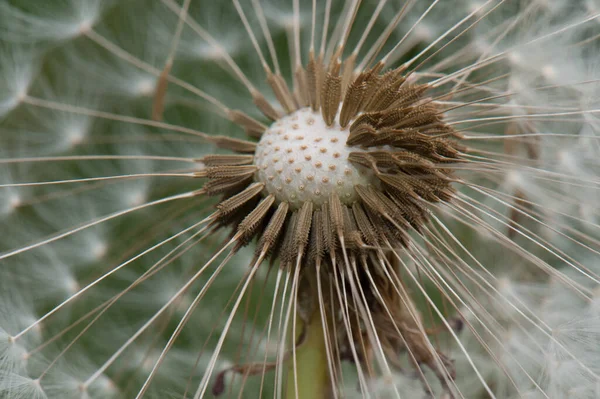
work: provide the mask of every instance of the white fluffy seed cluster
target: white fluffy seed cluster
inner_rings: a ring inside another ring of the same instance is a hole
[[[464,330],[462,336],[470,357],[478,366],[480,371],[488,383],[493,386],[499,397],[552,398],[585,398],[594,399],[600,397],[600,386],[597,376],[600,371],[600,333],[600,293],[598,286],[571,268],[558,268],[564,274],[540,279],[522,275],[515,271],[496,280],[490,287],[490,295],[479,296],[480,306],[485,307],[487,314],[501,324],[502,328],[485,330],[481,328],[477,330],[486,346],[479,342],[470,330]],[[480,397],[485,394],[483,387],[476,383],[477,376],[463,376],[458,380],[464,397]],[[561,281],[567,275],[591,296],[584,298]],[[460,310],[468,323],[478,327],[479,323],[475,314],[465,308]],[[596,275],[600,270],[596,259],[582,259],[590,268],[589,272]],[[458,349],[454,356],[458,367],[463,367],[469,361]],[[491,353],[499,363],[493,365],[486,360]],[[504,369],[507,373],[500,372],[498,366]],[[525,265],[516,263],[520,268]]]
[[[356,147],[350,147],[345,144],[349,134],[349,128],[342,128],[336,123],[331,127],[326,125],[320,113],[314,112],[309,108],[303,108],[273,123],[263,135],[257,147],[255,162],[259,168],[255,179],[266,184],[265,191],[276,196],[276,200],[289,202],[291,207],[297,209],[306,201],[311,201],[316,205],[322,205],[332,193],[336,193],[343,203],[350,203],[356,200],[355,184],[366,185],[375,180],[372,171],[352,163],[348,159],[350,152],[363,150]]]

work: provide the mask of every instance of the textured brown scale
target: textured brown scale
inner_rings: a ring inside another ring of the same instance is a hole
[[[373,210],[382,213],[386,211],[381,208],[378,202],[376,197],[373,195],[372,190],[366,187],[360,185],[356,185],[355,189],[361,200],[366,206]]]
[[[403,140],[409,133],[404,130],[391,129],[387,128],[377,130],[371,127],[374,133],[369,136],[369,141],[365,140],[365,143],[361,146],[368,147],[372,147],[385,145],[389,145],[394,147],[398,147],[396,143]],[[360,125],[357,129],[361,129]]]
[[[271,218],[268,225],[261,234],[259,240],[257,247],[257,251],[267,251],[273,248],[281,234],[284,224],[286,220],[289,208],[289,204],[286,202],[281,202],[278,206]]]
[[[382,174],[377,177],[391,189],[396,191],[400,194],[406,197],[411,197],[414,199],[418,199],[418,195],[415,193],[414,188],[407,180],[407,176],[401,176],[389,174]]]
[[[298,217],[296,222],[295,231],[293,237],[292,247],[292,251],[298,255],[302,254],[308,243],[309,237],[312,221],[313,206],[312,202],[309,201],[304,203],[302,207],[298,212]]]
[[[248,135],[252,137],[259,138],[262,134],[267,128],[266,126],[255,119],[249,116],[243,112],[238,110],[230,110],[228,114],[229,117],[232,122],[242,127]]]
[[[355,202],[352,206],[353,215],[356,222],[357,226],[365,240],[366,244],[374,247],[378,245],[378,238],[377,233],[368,217],[365,212],[362,206],[359,202]]]
[[[368,84],[368,89],[365,95],[363,105],[367,103],[371,98],[373,94],[377,91],[382,81],[382,77],[380,74],[383,69],[386,65],[381,61],[376,64],[369,70],[365,71],[366,75],[363,80]],[[363,110],[363,108],[360,109]]]
[[[217,166],[236,166],[252,164],[254,160],[254,155],[248,155],[212,154],[199,159],[199,162],[203,163],[206,167]]]
[[[434,123],[438,121],[438,116],[434,114],[431,110],[421,109],[416,109],[408,115],[401,120],[389,126],[396,128],[413,128]]]
[[[321,101],[322,115],[325,122],[328,126],[332,126],[336,116],[339,107],[341,95],[341,77],[339,76],[340,64],[338,61],[332,61],[333,66],[327,73],[324,78],[323,85],[321,91]]]
[[[307,79],[308,92],[310,104],[313,111],[318,111],[320,107],[320,102],[319,79],[322,68],[322,65],[320,60],[317,61],[314,56],[314,52],[312,50],[309,55],[309,60],[306,71]]]
[[[316,209],[313,213],[313,219],[312,223],[310,240],[308,258],[310,262],[316,262],[322,260],[326,250],[325,245],[323,233],[324,226],[323,225],[323,216],[322,211]]]
[[[408,226],[408,222],[404,218],[404,216],[401,211],[394,203],[381,193],[371,188],[363,188],[361,196],[367,206],[366,210],[372,220],[378,220],[374,225],[380,236],[380,241],[384,242],[391,241],[393,242],[398,241],[404,247],[408,241],[407,239],[406,228],[402,226]]]
[[[434,168],[435,166],[434,162],[419,154],[413,152],[407,151],[396,151],[385,153],[390,155],[394,159],[396,166],[417,166],[425,168]],[[377,160],[379,155],[374,154]]]
[[[401,87],[405,81],[405,77],[401,77],[389,82],[383,82],[383,83],[377,92],[375,92],[369,103],[365,106],[365,110],[368,111],[384,110],[388,108],[391,104],[395,102],[399,95],[402,91]]]
[[[249,153],[254,154],[256,150],[256,144],[252,142],[247,141],[233,138],[225,136],[215,136],[211,137],[211,141],[216,145],[221,148],[230,150],[235,152],[242,153]]]
[[[387,215],[388,215],[396,222],[402,225],[406,226],[408,225],[405,213],[385,194],[380,191],[374,191],[374,194],[380,204],[380,207],[385,210]]]
[[[333,227],[339,236],[343,231],[344,226],[344,222],[342,210],[342,205],[340,200],[338,196],[333,193],[329,198],[328,205],[329,203],[329,215],[331,222],[332,227]]]
[[[212,179],[225,178],[236,177],[240,177],[254,174],[258,168],[253,165],[245,165],[235,166],[224,165],[220,166],[207,167],[205,170],[206,177]]]
[[[351,119],[354,118],[361,108],[363,99],[367,91],[368,87],[367,83],[361,79],[357,79],[349,85],[346,91],[342,105],[342,108],[340,112],[340,126],[344,128],[348,125]],[[358,77],[362,79],[362,76]]]
[[[344,205],[343,204],[342,209],[344,228],[344,235],[346,238],[346,244],[350,250],[354,250],[360,248],[364,246],[364,242],[353,215],[349,207]]]
[[[367,152],[351,152],[348,157],[348,160],[354,163],[368,167],[369,167],[378,172],[378,171],[375,159]]]
[[[283,108],[286,114],[288,114],[294,111],[298,108],[295,102],[287,84],[284,79],[280,76],[269,72],[267,75],[267,83],[271,86],[272,90],[280,104]]]
[[[308,81],[306,71],[300,66],[298,66],[295,72],[295,78],[297,83],[296,98],[297,101],[300,106],[303,107],[310,105],[310,101],[308,91]]]
[[[246,187],[253,177],[253,173],[248,175],[225,178],[212,179],[208,181],[204,184],[203,189],[207,195],[212,196],[219,194]]]
[[[352,134],[355,129],[366,126],[369,126],[374,129],[379,129],[380,113],[378,112],[372,112],[370,113],[364,113],[355,119],[352,123],[350,127],[350,133]]]
[[[326,248],[330,255],[335,253],[337,246],[337,239],[331,220],[330,215],[329,204],[325,203],[322,207],[323,219],[323,230],[324,244]]]
[[[391,108],[403,108],[420,100],[427,89],[429,89],[429,85],[424,84],[422,85],[417,85],[401,88],[398,91],[394,100],[389,106]]]
[[[383,66],[384,65],[378,64],[370,70],[361,73],[349,84],[344,96],[344,100],[342,105],[342,109],[340,113],[340,124],[342,127],[346,127],[352,118],[356,116],[358,112],[362,110],[365,103],[374,90],[373,87],[373,83],[378,80],[377,75]]]
[[[380,215],[385,219],[403,224],[406,223],[401,212],[397,206],[382,193],[370,187],[365,188],[361,187],[359,194],[365,203],[371,210]]]
[[[342,90],[341,95],[344,96],[346,91],[346,89],[349,85],[353,77],[354,73],[355,65],[357,54],[353,53],[343,62],[341,77],[342,76],[341,84]]]
[[[460,159],[460,153],[463,153],[467,151],[467,148],[457,143],[453,142],[443,139],[432,139],[433,143],[435,147],[437,153],[446,157],[456,162],[457,159]]]
[[[426,222],[427,218],[427,212],[425,208],[420,204],[407,198],[397,194],[389,191],[388,196],[402,212],[406,220],[418,231],[420,230],[420,226]]]
[[[399,108],[391,109],[379,112],[380,118],[378,128],[393,128],[398,129],[402,127],[400,126],[411,128],[417,127],[411,122],[408,122],[409,118],[421,117],[424,113],[420,112],[416,107],[406,107],[404,108]]]
[[[276,120],[280,118],[281,114],[270,104],[262,94],[257,92],[252,92],[253,102],[260,111],[268,118],[272,120]]]
[[[397,130],[393,129],[382,134],[381,140],[375,142],[376,145],[381,145],[383,143],[408,150],[411,150],[424,156],[439,156],[436,151],[436,145],[432,139],[420,133],[413,130]]]
[[[296,231],[296,226],[298,219],[298,211],[294,211],[288,219],[288,222],[285,229],[283,240],[280,250],[279,257],[280,255],[280,265],[283,267],[287,267],[287,265],[293,263],[296,259],[297,254],[294,250],[294,238]]]
[[[350,146],[354,146],[358,145],[363,146],[368,146],[376,140],[377,136],[377,130],[369,124],[361,124],[356,127],[352,129],[346,143]]]
[[[408,167],[433,168],[434,166],[433,162],[420,155],[413,152],[407,151],[369,151],[367,153],[376,164],[381,167]],[[349,159],[353,162],[352,156],[356,153],[352,152]],[[430,172],[434,174],[434,171]]]
[[[374,217],[379,219],[381,223],[376,225],[380,232],[382,238],[382,242],[391,244],[393,248],[394,247],[407,247],[409,240],[407,232],[408,229],[398,229],[397,224],[392,222],[390,217],[384,217],[380,215],[375,213]]]
[[[218,204],[216,207],[219,211],[220,216],[224,216],[234,211],[238,208],[245,204],[250,200],[260,193],[264,187],[264,184],[260,183],[253,183],[244,190],[237,194]]]
[[[395,81],[400,75],[401,71],[399,68],[395,70],[390,70],[386,72],[382,75],[377,74],[372,76],[371,81],[367,95],[365,99],[364,106],[363,110],[368,111],[369,109],[369,105],[381,90]]]
[[[251,239],[259,226],[267,214],[276,199],[273,195],[269,195],[260,202],[252,212],[245,217],[243,221],[239,224],[237,228],[238,232],[242,234],[242,240],[247,240]]]
[[[388,241],[395,241],[395,234],[389,234],[389,229],[390,223],[385,220],[380,214],[367,206],[363,206],[366,204],[361,204],[361,206],[367,216],[368,220],[370,221],[375,232],[377,236],[377,242],[382,244]]]

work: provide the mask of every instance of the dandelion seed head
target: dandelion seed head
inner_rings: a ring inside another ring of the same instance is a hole
[[[0,53],[0,147],[2,167],[0,220],[7,235],[0,243],[0,396],[12,399],[142,397],[203,397],[212,389],[242,397],[291,395],[295,378],[306,389],[306,372],[323,368],[323,393],[344,397],[537,398],[596,398],[599,392],[598,185],[597,17],[595,1],[359,1],[277,2],[253,0],[228,2],[63,0],[52,2],[25,0],[0,3]],[[321,345],[317,367],[306,367],[304,354]]]

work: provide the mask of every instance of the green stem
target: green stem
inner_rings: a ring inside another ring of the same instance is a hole
[[[327,361],[327,357],[324,332],[321,319],[321,315],[319,311],[315,311],[305,330],[306,336],[304,342],[296,350],[296,366],[294,369],[294,358],[292,354],[289,360],[288,365],[286,389],[286,399],[325,399],[330,397],[331,389]],[[301,335],[304,324],[297,316],[296,339]],[[296,396],[296,381],[297,383],[297,390],[298,396]],[[295,370],[297,374],[295,378]]]

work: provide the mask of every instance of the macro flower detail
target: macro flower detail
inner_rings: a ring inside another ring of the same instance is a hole
[[[311,398],[596,398],[600,396],[600,195],[600,78],[600,7],[594,0],[402,0],[303,1],[91,0],[0,0],[0,227],[4,233],[0,241],[0,399],[31,399],[260,397]]]
[[[353,335],[342,336],[338,356],[367,365],[373,362],[372,336],[377,333],[386,344],[382,349],[389,355],[402,349],[412,352],[415,364],[426,364],[434,370],[442,382],[455,375],[452,364],[444,355],[431,352],[419,330],[419,323],[408,310],[402,310],[410,300],[387,288],[386,273],[397,273],[397,268],[390,266],[388,271],[379,270],[386,261],[385,251],[407,246],[409,231],[419,229],[427,220],[427,202],[449,201],[453,197],[452,172],[443,165],[461,161],[460,148],[456,141],[461,136],[443,121],[435,101],[425,97],[427,85],[410,85],[400,68],[380,74],[385,64],[380,63],[366,72],[349,73],[351,81],[341,91],[340,60],[334,59],[328,66],[315,61],[311,53],[311,67],[300,71],[299,86],[294,96],[281,78],[273,87],[282,108],[288,107],[289,114],[261,133],[253,121],[253,134],[262,133],[253,158],[246,155],[253,147],[252,142],[234,142],[239,155],[210,155],[202,159],[206,169],[198,174],[209,179],[202,190],[208,195],[227,194],[217,206],[215,222],[233,225],[235,233],[231,241],[237,246],[257,237],[256,266],[269,254],[286,270],[299,276],[297,297],[321,298],[319,314],[339,331],[347,327],[357,332],[366,329],[363,347],[358,352],[349,341],[360,339]],[[362,305],[344,315],[327,310],[337,305],[337,298],[324,296],[315,285],[330,284],[331,277],[335,286],[351,286],[351,294],[371,299],[376,306]],[[308,308],[298,305],[306,329],[313,317],[315,303],[309,303]],[[364,318],[367,311],[377,324]],[[443,362],[443,366],[436,365],[435,355]],[[244,118],[241,127],[248,126],[248,118]],[[392,354],[391,362],[400,363]],[[220,144],[229,148],[229,141]]]

